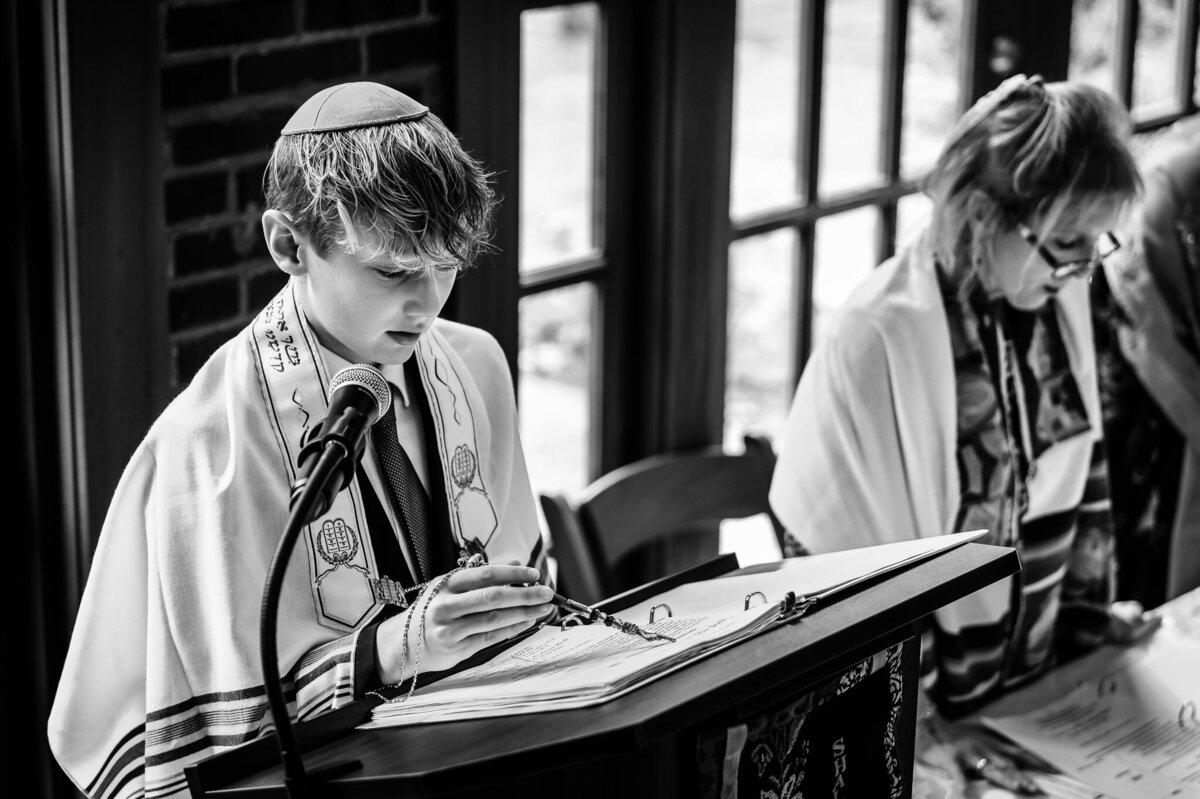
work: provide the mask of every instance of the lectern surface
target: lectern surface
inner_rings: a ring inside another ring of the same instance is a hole
[[[577,762],[580,784],[590,780],[588,763],[602,764],[629,752],[650,751],[681,733],[707,721],[752,713],[831,673],[841,665],[911,633],[911,624],[942,606],[1020,570],[1016,552],[1009,548],[969,543],[859,587],[823,607],[816,607],[794,622],[771,630],[737,646],[717,653],[607,703],[588,708],[386,729],[350,730],[330,742],[304,751],[304,762],[309,771],[352,758],[362,764],[356,770],[330,782],[319,795],[361,796],[390,795],[452,795],[460,786],[483,785],[517,774],[532,776],[557,764]],[[231,772],[244,769],[225,766],[246,760],[224,752],[193,767],[204,796],[283,796],[281,770],[273,747],[263,749],[263,769],[232,777]]]

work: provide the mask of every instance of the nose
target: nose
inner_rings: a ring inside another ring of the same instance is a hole
[[[436,317],[440,312],[447,298],[454,279],[453,273],[445,274],[438,270],[429,269],[409,282],[404,304],[404,311],[409,317],[416,318]]]

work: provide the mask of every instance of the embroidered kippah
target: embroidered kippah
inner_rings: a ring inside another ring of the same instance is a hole
[[[430,112],[428,108],[404,94],[390,87],[378,83],[365,81],[340,84],[324,89],[305,101],[281,130],[282,135],[333,131],[419,120]]]

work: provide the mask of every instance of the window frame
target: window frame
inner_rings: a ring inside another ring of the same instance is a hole
[[[692,4],[679,0],[597,0],[601,18],[597,84],[606,112],[597,115],[596,158],[605,168],[596,183],[599,255],[520,275],[518,262],[519,170],[520,12],[560,4],[543,0],[459,0],[455,7],[457,56],[455,75],[457,131],[467,146],[498,174],[497,188],[503,198],[496,219],[495,247],[456,288],[448,316],[492,331],[504,348],[515,380],[519,345],[518,306],[521,297],[594,279],[602,305],[596,363],[600,373],[592,427],[591,478],[647,455],[718,441],[723,421],[724,291],[715,296],[708,287],[724,284],[727,241],[734,7],[732,2]],[[610,41],[626,42],[619,56],[610,56]],[[692,328],[697,317],[711,320],[699,334]]]
[[[876,263],[894,254],[898,201],[919,191],[923,175],[902,176],[900,160],[909,0],[885,0],[885,70],[881,114],[881,176],[879,184],[825,198],[817,194],[821,100],[826,0],[801,0],[799,157],[803,182],[796,202],[735,218],[729,208],[736,0],[693,4],[683,0],[597,0],[602,15],[598,83],[607,111],[597,116],[596,157],[604,163],[604,179],[596,183],[602,254],[521,277],[517,266],[519,137],[519,15],[522,10],[559,4],[542,0],[456,0],[456,109],[460,136],[498,175],[503,202],[497,220],[497,248],[456,290],[449,315],[492,331],[503,345],[515,377],[519,342],[517,306],[522,296],[595,278],[603,305],[598,346],[599,390],[593,430],[593,477],[646,455],[720,443],[723,439],[729,251],[733,242],[785,227],[798,231],[794,379],[802,372],[812,345],[812,304],[815,228],[818,220],[866,206],[879,208]],[[1001,35],[1022,47],[1011,69],[1055,81],[1067,78],[1072,4],[1021,0],[964,0],[959,113],[1008,75],[991,70],[991,48]],[[1194,4],[1181,3],[1181,31],[1177,65],[1181,98],[1178,113],[1137,123],[1137,131],[1153,130],[1197,111],[1191,91],[1198,23]],[[1137,0],[1119,0],[1127,17]],[[1132,65],[1131,43],[1118,56]],[[610,44],[620,42],[619,55],[609,55]],[[1124,29],[1136,31],[1136,17]]]

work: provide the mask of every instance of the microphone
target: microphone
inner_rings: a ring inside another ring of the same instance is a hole
[[[348,485],[360,460],[369,428],[391,408],[392,396],[388,382],[374,366],[359,363],[347,367],[336,373],[330,384],[328,410],[325,418],[307,432],[298,459],[299,475],[291,487],[290,502],[293,508],[311,479],[317,464],[327,455],[338,460],[327,473],[307,515],[310,520],[319,516],[331,505],[334,496]]]

